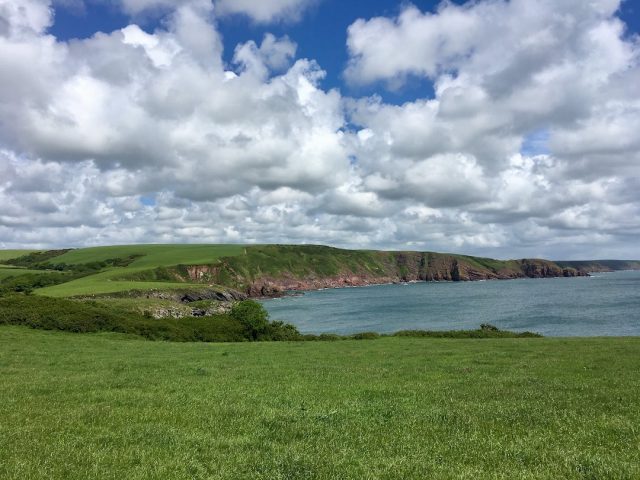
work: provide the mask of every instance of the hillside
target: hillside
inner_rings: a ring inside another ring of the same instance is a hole
[[[584,261],[556,261],[557,264],[565,268],[573,268],[589,272],[609,272],[623,270],[640,270],[640,261],[628,260],[586,260]]]
[[[474,280],[576,276],[585,274],[583,270],[540,259],[502,260],[432,252],[349,250],[313,245],[132,245],[28,252],[13,252],[2,255],[3,271],[11,271],[9,283],[16,284],[32,282],[38,294],[62,297],[96,295],[122,295],[171,297],[171,292],[196,291],[195,299],[218,298],[218,292],[233,290],[235,296],[277,296],[288,290],[304,290],[334,287],[418,281],[470,281]],[[213,297],[204,291],[213,288],[216,293]]]
[[[163,268],[141,272],[125,277],[131,280],[158,280],[164,278],[179,278],[184,281],[228,286],[254,297],[279,295],[288,290],[306,290],[387,283],[422,281],[471,281],[475,280],[577,276],[584,273],[572,268],[562,268],[551,261],[532,259],[501,261],[492,259],[430,252],[402,252],[346,250],[323,246],[303,246],[270,245],[247,247],[243,254],[231,257],[225,257],[212,264],[181,266],[168,269]]]

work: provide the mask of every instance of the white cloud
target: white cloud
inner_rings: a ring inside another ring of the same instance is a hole
[[[19,2],[8,0],[0,0],[0,35],[4,36],[21,37],[25,35],[36,34],[42,33],[51,24],[52,16],[52,10],[50,4],[45,0],[23,0]]]
[[[223,41],[216,27],[217,16],[243,12],[259,22],[295,19],[310,2],[261,2],[122,0],[123,9],[134,17],[129,27],[65,43],[46,33],[53,14],[47,1],[0,1],[0,206],[0,247],[152,242],[312,242],[354,247],[453,250],[496,256],[640,256],[635,239],[640,232],[640,146],[636,132],[640,129],[640,47],[615,16],[617,1],[482,1],[460,6],[444,2],[433,15],[406,6],[397,18],[360,19],[349,30],[349,80],[358,83],[383,81],[398,89],[408,76],[429,77],[435,94],[392,106],[377,98],[347,99],[336,90],[322,90],[323,70],[311,59],[297,59],[295,39],[267,34],[259,45],[252,41],[224,47],[235,53],[231,67],[223,62]],[[161,28],[145,32],[134,20],[140,14],[162,15]],[[529,142],[530,152],[519,151],[537,132],[544,132],[544,141]]]
[[[234,59],[234,63],[242,66],[243,70],[250,72],[263,79],[268,78],[270,72],[286,69],[290,64],[291,60],[295,57],[297,46],[286,37],[277,40],[273,34],[266,34],[259,48],[255,42],[251,41],[237,46],[235,50]]]
[[[296,21],[300,19],[305,9],[319,1],[320,0],[261,0],[257,1],[253,0],[217,0],[216,5],[220,14],[224,15],[231,14],[242,14],[247,16],[257,23],[267,23],[284,20],[289,21]]]

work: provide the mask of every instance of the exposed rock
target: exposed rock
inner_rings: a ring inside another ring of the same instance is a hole
[[[217,290],[210,289],[206,290],[192,291],[184,293],[180,296],[179,301],[183,303],[189,303],[204,300],[215,300],[227,302],[230,302],[247,299],[247,295],[232,289],[224,290]]]
[[[180,301],[189,302],[203,299],[238,300],[242,294],[252,298],[283,296],[286,292],[378,284],[423,281],[467,281],[497,279],[563,277],[585,275],[585,272],[567,266],[563,267],[547,260],[531,259],[502,261],[484,258],[426,252],[389,252],[351,251],[319,246],[287,246],[272,245],[251,247],[241,256],[222,258],[213,265],[194,265],[175,270],[176,275],[182,275],[182,280],[220,285],[229,289],[226,293],[221,290],[206,295],[190,292],[183,294]]]

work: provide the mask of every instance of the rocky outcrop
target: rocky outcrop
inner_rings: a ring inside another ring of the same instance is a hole
[[[74,297],[80,299],[111,298],[143,298],[150,299],[167,300],[186,304],[194,302],[207,300],[223,302],[230,302],[246,300],[248,295],[232,288],[217,287],[203,287],[171,289],[129,290],[121,292]]]
[[[232,289],[224,290],[217,290],[208,289],[204,290],[196,290],[179,293],[173,297],[183,303],[188,303],[205,300],[213,300],[229,302],[237,301],[247,299],[247,295]]]
[[[256,298],[264,297],[271,298],[282,296],[288,292],[295,291],[302,291],[317,290],[331,288],[340,288],[373,285],[391,283],[400,283],[402,280],[398,277],[372,277],[346,274],[337,276],[323,277],[293,278],[276,278],[262,277],[250,283],[247,288],[246,292],[249,297]]]
[[[191,265],[185,267],[188,277],[191,281],[204,282],[208,281],[216,277],[219,272],[220,267],[212,265]]]

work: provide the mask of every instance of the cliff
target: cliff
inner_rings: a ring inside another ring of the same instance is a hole
[[[558,261],[557,264],[563,267],[573,268],[588,272],[609,272],[623,270],[640,270],[640,261],[626,260],[585,260],[583,261]]]
[[[528,259],[503,261],[485,258],[429,252],[399,252],[344,250],[330,247],[307,245],[301,246],[268,245],[247,247],[242,255],[221,258],[214,263],[206,265],[180,265],[163,272],[164,277],[168,272],[175,280],[225,286],[245,293],[251,297],[275,297],[291,290],[310,290],[326,288],[420,281],[466,281],[496,279],[567,277],[587,275],[584,271],[567,266],[563,267],[551,261],[538,259]]]

